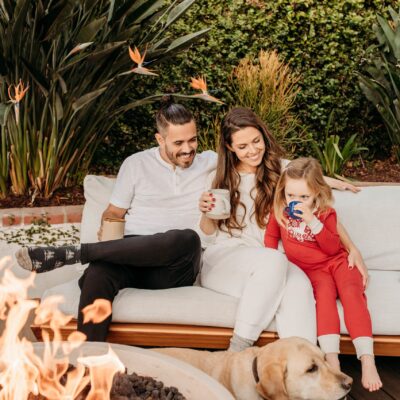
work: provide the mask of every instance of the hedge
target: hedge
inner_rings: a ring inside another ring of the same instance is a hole
[[[378,115],[360,91],[355,74],[362,66],[362,61],[366,56],[366,50],[374,41],[372,26],[376,19],[376,12],[386,16],[388,6],[397,7],[397,1],[372,0],[279,0],[272,1],[251,0],[199,0],[184,19],[175,26],[176,33],[183,33],[208,27],[213,28],[208,35],[189,50],[158,69],[161,77],[146,84],[146,88],[133,85],[131,93],[144,92],[150,93],[173,90],[191,91],[188,84],[190,76],[206,74],[209,87],[216,90],[213,94],[228,103],[223,107],[197,102],[188,103],[198,119],[200,132],[210,127],[217,114],[221,114],[231,105],[235,104],[234,96],[230,95],[228,78],[234,66],[246,55],[256,56],[260,49],[276,49],[281,56],[293,69],[301,74],[301,90],[294,110],[300,117],[303,127],[319,141],[323,140],[329,115],[333,110],[334,116],[333,133],[340,135],[344,140],[356,132],[360,143],[370,148],[369,157],[387,154],[391,147],[386,132]],[[115,126],[107,142],[96,154],[97,164],[114,169],[128,155],[151,145],[154,132],[154,115],[157,104],[124,115]],[[308,149],[299,149],[299,153],[307,153]]]

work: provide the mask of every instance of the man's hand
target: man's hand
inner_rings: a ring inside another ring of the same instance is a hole
[[[128,210],[126,209],[120,208],[115,206],[110,203],[105,211],[103,212],[101,220],[101,224],[98,233],[97,231],[97,236],[99,241],[102,241],[103,225],[103,220],[106,218],[123,219]]]
[[[357,187],[352,184],[348,182],[337,179],[324,176],[324,179],[327,184],[333,189],[335,189],[343,191],[348,190],[354,193],[361,191],[361,188]]]
[[[358,269],[362,276],[363,284],[365,290],[368,286],[369,282],[369,277],[368,270],[361,255],[361,254],[358,249],[357,249],[352,248],[349,252],[348,257],[348,261],[349,269],[353,269],[355,267]]]
[[[103,219],[102,219],[100,227],[97,233],[98,242],[99,241],[101,242],[102,241],[103,225]]]

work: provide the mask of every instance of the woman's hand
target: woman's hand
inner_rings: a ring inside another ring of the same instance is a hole
[[[349,269],[353,269],[355,267],[358,269],[362,277],[363,283],[365,290],[368,286],[369,282],[369,277],[368,270],[365,264],[361,254],[357,248],[352,248],[349,250],[348,259],[348,263]]]
[[[207,192],[203,192],[199,200],[199,210],[203,213],[205,213],[212,210],[213,207],[215,207],[215,199],[212,194],[213,193]]]
[[[337,179],[324,176],[324,179],[327,184],[333,189],[335,189],[343,191],[348,190],[354,193],[361,191],[361,188],[357,187],[352,184],[348,182]]]

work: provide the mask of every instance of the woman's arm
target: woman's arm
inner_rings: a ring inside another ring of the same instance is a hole
[[[341,240],[343,244],[349,253],[348,258],[349,268],[351,269],[355,267],[359,270],[362,276],[363,280],[364,287],[367,288],[369,279],[368,271],[361,254],[359,250],[352,241],[350,237],[342,224],[338,220],[337,226],[337,230]]]
[[[339,190],[349,190],[354,193],[358,193],[361,189],[360,188],[355,186],[350,183],[333,178],[324,176],[325,181],[331,188]]]

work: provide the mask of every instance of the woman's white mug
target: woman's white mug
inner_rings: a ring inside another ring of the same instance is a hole
[[[125,221],[124,219],[114,218],[104,218],[102,225],[101,241],[106,241],[111,240],[122,239],[124,236],[125,225]]]
[[[229,190],[225,189],[212,189],[208,191],[215,197],[214,207],[210,211],[206,212],[206,216],[211,219],[219,220],[220,219],[225,219],[229,218],[230,214],[231,207],[230,202],[230,194]]]

